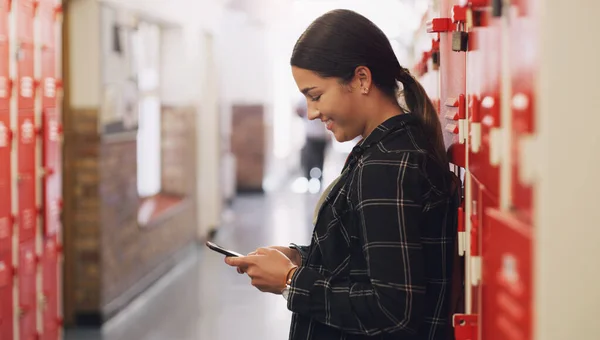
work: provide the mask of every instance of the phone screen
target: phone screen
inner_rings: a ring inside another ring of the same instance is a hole
[[[230,250],[228,250],[212,242],[208,241],[207,240],[206,245],[207,247],[212,250],[229,257],[238,257],[245,256],[241,254]]]

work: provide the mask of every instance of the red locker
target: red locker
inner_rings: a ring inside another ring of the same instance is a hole
[[[36,229],[37,213],[35,196],[36,192],[36,178],[31,174],[21,174],[18,181],[19,201],[18,217],[19,235],[19,241],[24,242],[29,241],[34,239],[36,234]]]
[[[52,108],[56,107],[57,103],[57,92],[56,69],[56,50],[48,48],[42,48],[42,81],[41,85],[42,95],[42,108]]]
[[[12,266],[11,253],[6,253],[4,254],[0,254],[0,339],[5,340],[12,339],[13,331],[13,271]]]
[[[58,340],[56,329],[60,328],[58,299],[59,295],[58,274],[59,276],[58,257],[58,246],[54,236],[44,241],[44,248],[42,262],[42,275],[43,305],[41,306],[43,318],[43,339],[54,340]]]
[[[9,42],[8,19],[8,14],[9,0],[0,0],[0,110],[6,110],[10,109],[10,94],[11,90],[9,72]]]
[[[36,289],[37,277],[37,261],[35,249],[35,239],[19,245],[19,266],[17,271],[18,283],[19,308],[20,312],[19,319],[20,339],[35,339],[37,335],[37,293]]]
[[[34,112],[29,111],[20,112],[18,119],[18,169],[19,173],[35,172],[36,147],[37,135],[35,124]]]
[[[532,338],[532,230],[531,226],[520,221],[513,216],[507,215],[495,209],[488,209],[486,213],[485,230],[487,235],[484,239],[483,253],[485,266],[483,272],[484,281],[483,288],[483,297],[484,301],[482,314],[482,335],[484,340],[527,340]]]
[[[18,184],[18,200],[19,214],[18,218],[19,230],[19,238],[21,242],[33,239],[35,237],[36,229],[37,210],[36,201],[36,174],[35,170],[36,148],[36,132],[33,113],[21,113],[18,118],[19,129],[18,138],[18,174],[17,178]]]
[[[28,109],[33,109],[35,104],[35,94],[37,86],[36,82],[34,79],[34,52],[33,45],[28,43],[21,43],[19,47],[17,59],[18,65],[18,104],[19,110]]]
[[[43,110],[43,154],[42,158],[43,166],[45,172],[43,193],[44,201],[44,228],[46,236],[54,235],[60,228],[60,214],[62,202],[62,184],[61,167],[60,138],[62,131],[60,124],[60,117],[57,110],[53,108],[48,108]]]
[[[539,62],[537,40],[538,42],[537,25],[534,17],[538,11],[533,7],[538,1],[530,0],[516,0],[511,2],[510,15],[510,61],[512,84],[512,97],[511,101],[513,125],[512,148],[513,161],[512,192],[513,204],[519,217],[528,223],[532,222],[532,189],[525,179],[528,175],[527,170],[527,142],[535,131],[535,105],[534,88],[535,76]]]
[[[23,43],[27,43],[33,45],[34,37],[34,23],[36,0],[19,0],[16,7],[17,15],[17,38],[19,42]]]
[[[49,48],[54,49],[56,45],[56,2],[53,0],[40,0],[38,8],[38,17],[40,21],[41,31],[41,40],[43,48]]]
[[[469,143],[469,170],[486,189],[495,197],[499,197],[500,172],[499,164],[501,113],[500,103],[501,99],[501,85],[500,81],[501,73],[501,24],[500,19],[491,17],[489,12],[474,8],[474,12],[479,18],[479,25],[473,28],[469,35],[469,51],[467,55],[467,68],[468,78],[470,138]]]
[[[465,95],[466,77],[465,53],[461,52],[455,52],[453,49],[453,31],[457,30],[457,25],[453,21],[452,7],[460,2],[459,0],[447,0],[441,2],[440,12],[443,17],[432,20],[427,32],[439,34],[439,57],[440,89],[440,115],[444,136],[445,146],[449,148],[452,162],[462,167],[465,167],[463,154],[464,155],[461,138],[464,132],[465,107],[460,105],[464,103],[460,98]]]
[[[13,223],[11,197],[12,192],[11,183],[11,156],[12,134],[10,131],[10,119],[9,112],[5,111],[0,111],[0,254],[11,249],[11,241]]]

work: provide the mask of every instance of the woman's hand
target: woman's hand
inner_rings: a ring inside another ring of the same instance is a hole
[[[285,255],[293,264],[300,267],[302,263],[302,259],[298,250],[289,247],[279,246],[270,246],[266,249],[274,249],[279,251]],[[240,274],[244,274],[246,271],[246,266],[239,266],[236,271]],[[246,256],[251,256],[256,255],[258,250],[255,250]]]
[[[242,268],[248,275],[252,279],[251,284],[263,292],[269,292],[280,295],[286,284],[287,275],[295,266],[293,262],[282,252],[273,248],[261,248],[245,257],[228,257],[224,260],[228,265]]]

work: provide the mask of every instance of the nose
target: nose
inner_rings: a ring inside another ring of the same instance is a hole
[[[309,120],[313,120],[318,119],[321,115],[320,111],[317,108],[313,106],[309,105],[307,115]]]

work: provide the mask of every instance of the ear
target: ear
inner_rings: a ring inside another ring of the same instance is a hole
[[[372,85],[372,74],[369,68],[365,66],[358,66],[355,71],[353,82],[355,82],[355,86],[359,89],[360,93],[365,95],[369,93],[371,89]]]

